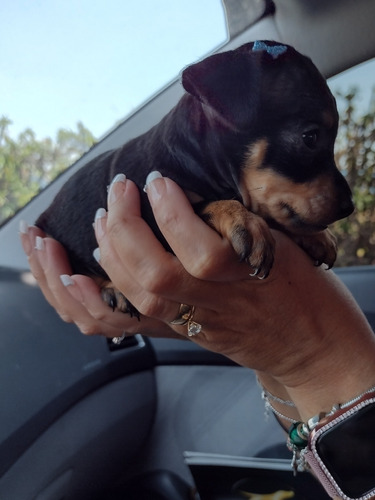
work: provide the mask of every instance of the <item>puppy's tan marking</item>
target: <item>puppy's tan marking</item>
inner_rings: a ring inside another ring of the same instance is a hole
[[[296,183],[278,173],[264,162],[268,145],[266,139],[260,139],[250,147],[245,161],[244,172],[241,185],[241,193],[247,208],[265,219],[274,221],[288,231],[299,246],[305,250],[318,265],[324,262],[331,268],[335,260],[337,252],[336,239],[328,229],[323,229],[334,219],[337,200],[332,194],[336,190],[331,175],[323,174],[308,183]]]
[[[240,189],[241,195],[243,199],[243,203],[247,208],[251,209],[252,201],[252,196],[246,183],[246,177],[250,171],[255,171],[264,164],[264,161],[268,146],[268,141],[264,138],[262,138],[252,144],[249,148],[245,161],[244,170],[246,171],[243,177],[240,182]],[[263,189],[261,186],[255,189]]]
[[[255,170],[261,167],[264,163],[265,156],[268,148],[268,143],[267,139],[263,138],[253,143],[249,148],[246,161],[246,167],[251,170]]]
[[[322,174],[309,182],[297,183],[286,177],[277,173],[277,168],[263,164],[267,148],[266,140],[260,140],[250,148],[244,165],[242,183],[242,193],[247,207],[255,213],[269,220],[271,219],[292,233],[302,233],[322,230],[335,219],[337,207],[337,200],[335,195],[336,187],[332,176],[328,174]]]

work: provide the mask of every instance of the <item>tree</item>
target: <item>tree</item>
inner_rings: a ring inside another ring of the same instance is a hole
[[[344,106],[341,116],[339,132],[336,144],[336,163],[346,177],[353,193],[354,203],[356,208],[354,213],[346,219],[333,224],[333,231],[338,239],[339,252],[336,266],[375,264],[375,87],[374,87],[368,111],[364,113],[358,113],[357,100],[359,96],[358,88],[354,88],[345,93],[338,93],[337,96]]]
[[[14,140],[10,135],[9,129],[12,123],[7,117],[1,117],[0,122],[0,224],[15,213],[19,208],[23,206],[43,188],[91,147],[95,141],[94,135],[80,122],[76,124],[76,130],[61,129],[57,131],[55,141],[48,137],[39,140],[31,129],[26,129]]]

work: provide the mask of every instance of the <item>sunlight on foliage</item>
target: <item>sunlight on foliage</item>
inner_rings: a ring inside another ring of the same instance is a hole
[[[358,88],[353,88],[345,93],[337,93],[337,98],[339,102],[341,111],[339,134],[336,143],[336,163],[346,177],[352,190],[356,209],[354,213],[346,219],[336,222],[333,226],[333,230],[338,239],[339,252],[336,266],[375,264],[375,87],[366,113],[357,113],[357,102],[359,94]]]
[[[39,140],[31,129],[26,129],[15,139],[11,137],[10,132],[12,121],[3,116],[0,120],[0,224],[13,215],[56,177],[86,152],[94,144],[95,139],[89,130],[80,122],[76,124],[76,130],[61,129],[57,131],[55,139],[45,138]]]

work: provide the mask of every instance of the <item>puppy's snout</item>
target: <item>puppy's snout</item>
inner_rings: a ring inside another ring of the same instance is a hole
[[[354,205],[352,200],[351,195],[350,196],[346,196],[340,200],[338,208],[338,214],[337,218],[340,219],[348,217],[354,210]]]
[[[354,210],[354,206],[352,198],[352,193],[350,188],[345,178],[339,173],[338,174],[335,179],[335,183],[337,187],[338,196],[337,197],[337,219],[341,219],[349,216]]]

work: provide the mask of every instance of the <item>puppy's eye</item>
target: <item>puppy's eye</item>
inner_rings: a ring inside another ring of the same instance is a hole
[[[319,130],[317,129],[312,129],[302,134],[302,137],[305,144],[309,149],[315,149],[317,144],[319,134]]]

